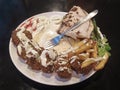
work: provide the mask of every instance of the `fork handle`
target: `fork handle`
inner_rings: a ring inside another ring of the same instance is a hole
[[[80,21],[76,23],[71,27],[67,30],[65,30],[62,34],[61,33],[62,37],[68,32],[74,30],[82,24],[94,17],[98,12],[98,10],[93,10],[95,11],[90,12],[88,15],[83,18],[82,17],[82,21],[81,19]]]

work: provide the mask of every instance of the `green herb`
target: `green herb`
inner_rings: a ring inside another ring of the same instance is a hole
[[[106,37],[104,37],[106,36],[102,34],[96,24],[95,20],[93,20],[94,28],[94,29],[92,33],[91,38],[96,41],[97,41],[98,47],[98,55],[100,56],[104,56],[106,52],[108,52],[110,56],[109,50],[110,52],[111,48]]]

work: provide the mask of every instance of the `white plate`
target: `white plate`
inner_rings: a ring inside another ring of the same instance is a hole
[[[91,71],[88,75],[82,76],[84,75],[74,76],[69,80],[65,80],[55,77],[55,76],[54,74],[50,75],[40,72],[42,71],[37,71],[31,70],[30,67],[29,69],[27,64],[26,64],[21,60],[19,59],[22,59],[18,56],[16,48],[12,42],[11,38],[10,40],[9,45],[9,51],[11,58],[12,61],[16,68],[24,75],[30,79],[39,83],[45,84],[47,85],[58,86],[62,86],[69,85],[81,82],[85,80],[91,76],[95,73],[95,71]],[[63,15],[61,16],[65,15],[65,12],[47,12],[45,13],[39,14],[34,16],[34,17],[43,15],[44,16],[49,17],[47,16],[56,15]],[[25,22],[24,20],[23,24]]]

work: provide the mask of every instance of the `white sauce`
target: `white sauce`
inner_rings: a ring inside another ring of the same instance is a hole
[[[64,71],[66,69],[67,71],[68,67],[59,67],[58,71],[59,70],[60,71]]]
[[[48,54],[51,60],[54,60],[56,58],[57,54],[52,50],[44,50],[41,55],[40,57],[41,59],[41,63],[44,67],[48,67],[46,66],[49,65],[49,61],[47,64],[47,60],[46,53]]]
[[[95,58],[87,58],[84,62],[92,60],[96,61],[100,61],[103,60],[103,57],[99,57]]]
[[[20,43],[17,47],[18,52],[21,56],[22,50],[21,45]]]
[[[44,51],[43,51],[40,57],[42,66],[47,67],[47,62],[46,64],[47,60],[46,55],[45,56],[46,52]]]
[[[70,72],[71,74],[71,69],[65,66],[66,67],[58,67],[60,68],[56,71],[62,71],[67,70],[69,74]]]
[[[70,63],[72,63],[79,57],[75,56],[72,56],[70,60],[71,60]]]
[[[64,65],[68,63],[66,62],[68,61],[62,60],[61,61],[60,60],[58,64],[60,65]]]
[[[39,55],[37,51],[32,48],[31,48],[26,52],[26,56],[30,58],[31,57],[38,57],[38,55]],[[32,55],[28,53],[30,53],[31,51]]]
[[[84,39],[83,41],[84,45],[88,40],[86,39]]]
[[[83,56],[85,57],[89,55],[89,53],[82,53],[78,55]]]

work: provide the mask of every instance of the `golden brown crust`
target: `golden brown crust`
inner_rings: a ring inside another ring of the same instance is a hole
[[[71,67],[68,61],[67,57],[60,57],[62,58],[58,58],[55,62],[54,65],[55,63],[54,67],[55,65],[55,71],[60,78],[63,78],[70,79],[72,75],[72,72]]]
[[[71,59],[69,63],[70,63],[71,68],[78,74],[80,73],[81,69],[81,63],[79,59],[80,58],[76,58],[73,62],[73,59]]]
[[[47,67],[41,66],[42,71],[45,73],[52,73],[54,70],[54,65],[48,65]]]
[[[71,73],[70,73],[66,70],[62,71],[57,72],[58,76],[61,78],[70,79],[72,75]]]
[[[11,34],[12,40],[12,41],[16,47],[20,42],[20,41],[16,34],[18,34],[16,33],[20,30],[16,30],[12,31],[12,36]]]
[[[25,48],[23,47],[21,47],[21,53],[18,52],[18,48],[17,51],[18,55],[24,60],[27,60]]]
[[[32,39],[32,35],[29,31],[25,30],[23,33],[25,34],[27,38],[31,40]]]
[[[27,62],[26,62],[30,67],[31,68],[34,70],[41,70],[41,67],[40,62],[39,62],[36,60],[27,60]]]

